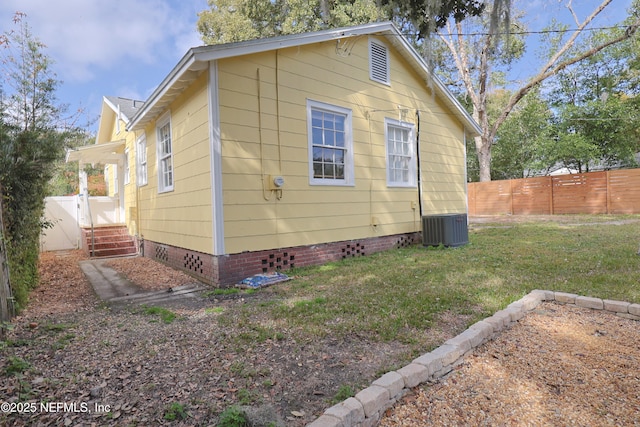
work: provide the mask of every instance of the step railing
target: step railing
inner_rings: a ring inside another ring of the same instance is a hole
[[[86,210],[88,214],[91,232],[90,255],[90,257],[94,257],[95,245],[95,234],[93,218],[90,205],[89,198],[88,189],[86,186],[84,189],[84,197],[86,206]]]

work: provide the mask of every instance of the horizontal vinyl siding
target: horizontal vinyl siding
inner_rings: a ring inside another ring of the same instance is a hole
[[[306,47],[272,52],[219,61],[223,188],[226,253],[234,253],[405,233],[419,230],[418,188],[388,188],[386,182],[385,117],[398,120],[399,116],[398,104],[408,111],[400,118],[406,122],[416,124],[415,110],[421,109],[421,136],[424,191],[429,210],[445,213],[465,206],[464,173],[465,166],[462,128],[432,95],[421,78],[407,68],[402,59],[391,49],[391,86],[369,81],[367,38],[360,38],[345,55],[337,54],[335,41]],[[308,99],[352,109],[353,122],[355,182],[353,186],[309,186],[309,177],[306,103]],[[285,180],[281,200],[265,186],[270,175],[282,175]],[[377,227],[371,226],[372,216],[377,220]]]
[[[211,181],[210,175],[207,73],[204,73],[166,109],[171,112],[171,120],[174,178],[174,191],[158,194],[158,187],[155,121],[145,129],[147,139],[148,185],[140,188],[140,204],[139,209],[141,232],[145,239],[187,249],[208,253],[212,252]]]
[[[114,119],[111,123],[109,141],[125,140],[125,147],[124,152],[127,155],[130,172],[129,177],[129,184],[125,184],[126,180],[126,168],[123,172],[123,181],[118,184],[124,188],[124,218],[120,218],[121,222],[126,223],[129,234],[133,236],[137,234],[136,217],[131,215],[132,211],[135,212],[136,202],[136,190],[135,135],[130,132],[126,132],[126,123],[120,119],[115,119],[120,121],[119,132]],[[110,196],[117,197],[119,189],[115,188],[117,168],[124,167],[124,164],[116,167],[115,163],[108,166],[109,179],[108,186]]]

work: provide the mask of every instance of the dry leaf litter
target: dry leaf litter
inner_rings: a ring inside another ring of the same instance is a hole
[[[78,251],[42,254],[41,267],[42,285],[33,292],[28,308],[15,321],[0,363],[0,401],[53,402],[86,402],[91,409],[108,407],[108,411],[19,414],[0,414],[0,425],[216,425],[219,413],[232,404],[246,404],[256,426],[274,421],[285,426],[304,426],[331,405],[330,399],[343,384],[369,385],[390,362],[408,350],[398,345],[371,343],[357,337],[341,340],[329,338],[313,342],[296,339],[292,331],[278,329],[284,335],[258,339],[255,323],[243,322],[245,299],[208,299],[200,306],[175,308],[179,318],[168,325],[135,309],[114,309],[100,304],[76,263],[85,257]],[[640,324],[608,313],[547,303],[471,355],[449,376],[435,383],[418,387],[383,417],[380,426],[545,425],[640,425]],[[192,283],[191,277],[145,258],[111,260],[111,266],[145,289],[156,290]],[[440,343],[460,332],[467,319],[453,319],[445,313],[434,331],[434,343]],[[167,408],[176,403],[183,405],[187,415],[185,420],[166,421]],[[12,357],[27,361],[30,367],[19,375],[6,375]],[[268,291],[257,293],[257,298],[272,299]],[[259,311],[253,320],[260,321]]]

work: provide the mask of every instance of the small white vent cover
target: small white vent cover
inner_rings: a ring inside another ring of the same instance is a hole
[[[385,84],[390,84],[389,73],[389,67],[388,48],[384,45],[378,42],[373,39],[369,39],[369,52],[370,74],[370,79]]]

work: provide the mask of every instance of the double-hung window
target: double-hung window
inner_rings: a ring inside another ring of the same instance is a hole
[[[309,148],[309,164],[310,184],[317,185],[353,185],[354,179],[353,158],[352,123],[352,113],[349,109],[309,100],[307,104],[307,113]]]
[[[157,146],[158,168],[158,192],[165,192],[172,191],[174,186],[173,157],[170,114],[167,114],[157,122]]]
[[[412,124],[402,122],[387,118],[385,124],[387,163],[387,186],[408,187],[416,186],[416,151],[414,141],[414,133]]]
[[[146,138],[147,136],[143,135],[137,139],[136,144],[136,164],[137,182],[138,186],[142,186],[146,185],[148,181],[147,166]]]

